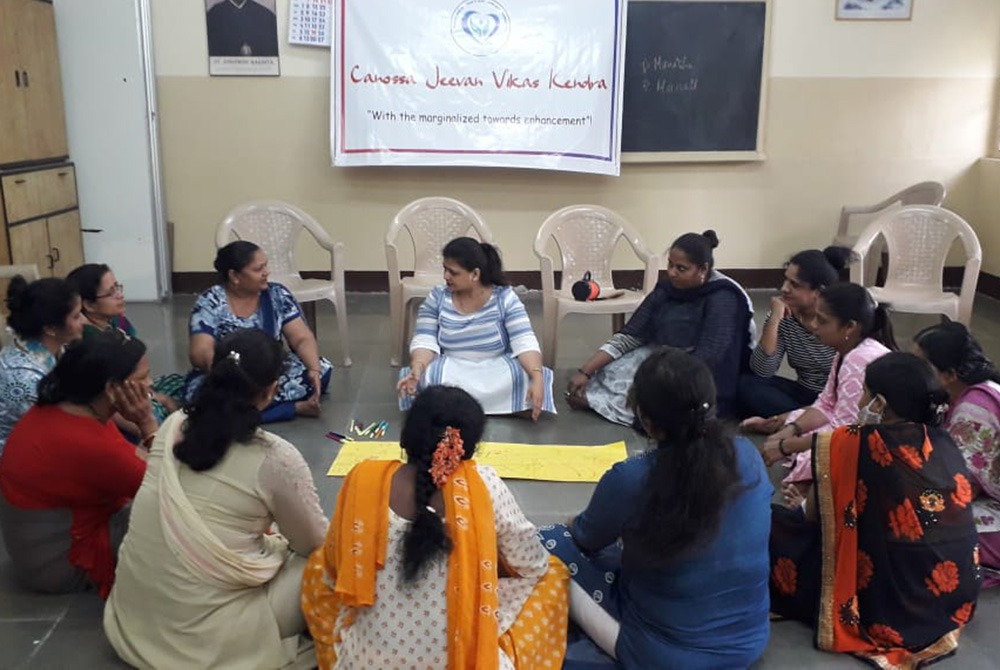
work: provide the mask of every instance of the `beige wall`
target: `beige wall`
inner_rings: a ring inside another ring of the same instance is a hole
[[[1000,4],[994,0],[923,0],[917,3],[913,22],[835,22],[833,0],[774,0],[770,90],[766,124],[766,162],[745,164],[623,165],[621,178],[517,170],[412,168],[332,168],[329,156],[329,50],[285,46],[287,0],[278,1],[282,78],[208,78],[202,0],[153,0],[154,38],[168,219],[176,223],[175,271],[210,270],[215,225],[234,205],[250,199],[285,198],[310,212],[347,247],[348,270],[384,270],[382,234],[396,210],[414,198],[437,194],[455,196],[477,209],[493,229],[511,269],[537,269],[530,243],[546,214],[569,203],[590,202],[615,208],[632,220],[652,247],[662,249],[681,232],[714,227],[723,241],[716,257],[721,268],[776,267],[796,249],[824,245],[832,237],[841,204],[872,202],[917,180],[938,179],[949,185],[948,205],[980,227],[986,213],[983,170],[976,165],[994,143],[1000,69]],[[322,269],[322,256],[307,248],[302,265]],[[995,215],[985,247],[1000,251]]]
[[[979,193],[980,199],[975,221],[978,235],[984,251],[983,270],[993,275],[1000,276],[1000,159],[994,158],[982,159],[978,165],[979,177]]]

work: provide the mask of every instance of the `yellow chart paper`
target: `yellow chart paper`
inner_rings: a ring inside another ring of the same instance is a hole
[[[573,482],[596,482],[615,463],[627,457],[625,442],[620,442],[599,446],[540,445],[483,442],[479,446],[475,458],[478,463],[492,466],[502,478]],[[355,464],[368,459],[398,459],[402,453],[398,443],[374,441],[370,442],[356,441],[345,443],[328,471],[327,476],[344,476]]]

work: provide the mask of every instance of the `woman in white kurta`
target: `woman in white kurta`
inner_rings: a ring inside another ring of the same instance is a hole
[[[434,288],[419,310],[415,334],[410,345],[410,366],[401,370],[398,388],[401,410],[408,410],[414,396],[426,387],[440,384],[460,386],[480,402],[486,413],[495,415],[522,414],[536,420],[542,411],[556,413],[552,395],[552,371],[542,365],[540,348],[524,306],[503,278],[502,265],[496,247],[467,237],[450,241],[443,249],[445,284]]]
[[[139,668],[279,668],[316,666],[311,644],[302,635],[306,626],[299,605],[302,576],[309,553],[322,543],[326,525],[308,465],[293,445],[259,428],[262,412],[274,395],[284,358],[279,344],[261,330],[240,330],[219,341],[212,366],[188,411],[175,413],[163,423],[151,448],[146,474],[133,505],[129,528],[120,550],[115,583],[104,611],[104,630],[120,658]],[[270,534],[275,522],[281,534]]]

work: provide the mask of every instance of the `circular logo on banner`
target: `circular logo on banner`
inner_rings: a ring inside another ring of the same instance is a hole
[[[461,49],[474,56],[486,56],[497,52],[506,44],[510,33],[510,17],[505,7],[495,0],[466,0],[458,5],[453,13],[451,23],[451,33],[454,40]]]

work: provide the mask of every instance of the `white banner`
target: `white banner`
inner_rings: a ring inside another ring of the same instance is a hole
[[[619,175],[620,140],[626,0],[335,0],[335,44],[332,50],[331,141],[334,165],[419,165],[496,166],[564,170]]]

